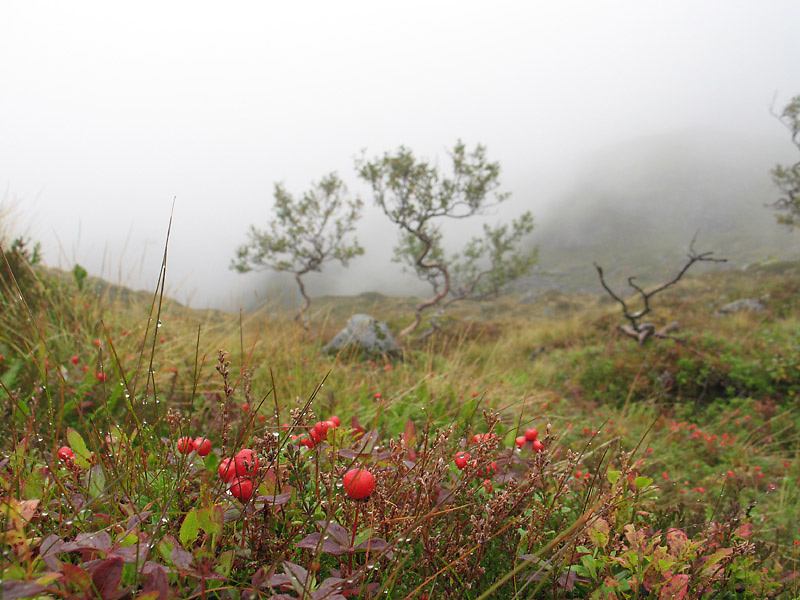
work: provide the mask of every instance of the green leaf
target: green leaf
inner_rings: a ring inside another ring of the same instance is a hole
[[[655,481],[651,478],[641,476],[634,479],[634,486],[640,490],[652,484]]]
[[[75,455],[75,463],[82,468],[89,468],[89,461],[91,457],[91,453],[88,449],[81,435],[73,428],[69,427],[67,430],[67,440],[70,447]]]
[[[90,470],[88,474],[88,491],[91,497],[98,497],[105,491],[106,481],[101,465],[97,465]]]
[[[184,548],[188,548],[196,539],[199,535],[200,527],[197,511],[193,508],[187,514],[181,526],[179,534],[179,538]]]
[[[198,524],[206,533],[213,537],[220,535],[223,528],[224,514],[220,505],[214,505],[202,509],[196,512]]]
[[[620,475],[620,471],[608,471],[607,473],[607,477],[610,483],[615,484],[618,479]]]

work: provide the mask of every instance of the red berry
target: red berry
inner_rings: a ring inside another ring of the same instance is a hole
[[[88,365],[84,365],[82,369],[84,373],[87,373],[89,371],[89,367]]]
[[[484,479],[483,484],[484,488],[487,493],[491,493],[493,491],[493,487],[490,479]]]
[[[234,458],[236,475],[240,477],[249,476],[253,476],[256,474],[258,467],[258,457],[252,449],[246,448],[239,451]]]
[[[249,479],[238,477],[231,482],[230,491],[233,496],[243,502],[249,500],[252,495],[253,487],[252,483]]]
[[[343,478],[344,489],[347,495],[351,498],[357,500],[368,498],[374,490],[374,478],[370,471],[360,468],[354,468],[346,472]]]
[[[57,455],[63,462],[68,462],[74,459],[74,453],[69,446],[63,446],[57,450]]]
[[[537,439],[539,433],[537,429],[533,428],[529,428],[525,430],[525,436],[526,440],[531,441],[531,442]]]
[[[315,444],[314,440],[309,437],[304,437],[302,438],[301,438],[299,443],[304,446],[305,446],[310,449],[314,447],[316,445]]]
[[[321,421],[316,423],[315,424],[313,430],[317,432],[321,439],[325,439],[327,435],[328,429],[330,428],[330,424],[326,421]]]
[[[459,470],[463,470],[465,467],[470,457],[468,453],[461,451],[457,452],[454,458],[454,462]]]
[[[221,479],[226,483],[230,483],[236,476],[235,461],[231,458],[224,458],[220,463],[218,469],[218,473]]]
[[[199,438],[195,438],[194,443],[195,449],[200,456],[204,457],[208,455],[210,451],[212,446],[211,441],[205,438],[197,437]]]
[[[527,441],[526,437],[524,436],[519,436],[515,438],[515,443],[518,448],[522,448]]]
[[[101,341],[99,339],[95,339],[94,338],[93,343],[95,347],[99,347],[101,345]]]
[[[537,452],[541,452],[544,448],[544,444],[539,440],[537,439],[532,442],[532,446],[533,450]]]
[[[77,356],[72,356],[70,359],[71,362],[75,365],[77,365],[79,361],[79,357]]]
[[[341,422],[339,417],[334,415],[334,416],[329,417],[328,421],[333,423],[336,427],[340,427]]]
[[[187,437],[180,437],[177,442],[177,450],[181,453],[188,454],[194,450],[194,442],[191,438]]]
[[[493,461],[486,468],[486,472],[489,476],[490,475],[494,474],[497,470],[497,463]]]
[[[315,447],[318,444],[322,441],[322,437],[316,429],[311,429],[309,432],[309,437]]]

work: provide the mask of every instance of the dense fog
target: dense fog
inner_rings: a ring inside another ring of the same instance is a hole
[[[0,8],[0,180],[3,202],[14,207],[15,227],[41,242],[46,264],[69,269],[78,262],[92,274],[147,290],[155,286],[173,203],[167,286],[171,295],[196,307],[249,307],[280,288],[292,293],[292,282],[266,273],[239,275],[227,267],[251,224],[263,227],[270,218],[276,181],[298,196],[323,175],[335,170],[367,206],[357,236],[368,252],[345,269],[334,266],[306,278],[312,294],[411,293],[427,289],[389,261],[396,234],[355,176],[354,159],[363,150],[368,158],[404,145],[446,166],[448,149],[458,140],[487,146],[489,159],[501,162],[503,188],[512,198],[484,216],[493,223],[532,209],[538,224],[528,243],[541,245],[543,267],[556,251],[589,246],[598,214],[610,215],[611,238],[622,217],[672,214],[675,222],[664,234],[674,246],[684,246],[698,227],[713,235],[734,228],[732,236],[705,238],[740,256],[797,251],[797,241],[786,237],[763,204],[773,199],[768,169],[775,161],[796,162],[796,151],[775,115],[800,89],[800,42],[797,37],[798,2],[584,2],[553,3],[411,2],[210,3],[4,2]],[[449,249],[481,227],[477,222],[444,228]],[[758,241],[745,252],[723,246],[753,227],[758,219]],[[759,216],[730,220],[750,205]]]

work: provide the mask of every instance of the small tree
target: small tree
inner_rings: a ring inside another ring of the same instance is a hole
[[[781,213],[777,217],[778,222],[792,227],[800,227],[800,161],[788,166],[779,164],[771,170],[772,180],[782,193],[781,197],[771,205]],[[785,107],[780,115],[776,115],[779,119],[790,132],[792,143],[800,150],[800,95],[798,95]]]
[[[239,247],[230,267],[242,273],[270,268],[280,272],[293,273],[303,300],[296,317],[302,323],[303,315],[312,302],[306,292],[302,277],[311,271],[320,272],[323,263],[336,259],[346,266],[351,259],[365,252],[356,239],[349,243],[345,241],[346,236],[354,231],[356,221],[360,218],[363,205],[361,199],[349,197],[346,187],[335,172],[324,177],[299,199],[295,199],[280,183],[275,183],[275,215],[267,230],[260,230],[252,225],[248,235],[248,242]]]
[[[370,161],[358,160],[356,165],[359,176],[372,187],[375,202],[402,232],[394,253],[394,261],[407,263],[423,281],[429,281],[435,295],[415,306],[415,320],[398,335],[407,335],[419,326],[423,311],[431,307],[466,299],[481,299],[496,296],[512,281],[530,270],[536,260],[536,250],[524,252],[518,249],[519,241],[534,228],[532,216],[526,213],[510,225],[484,226],[484,238],[472,238],[461,253],[448,258],[442,246],[441,218],[462,219],[478,214],[488,207],[504,201],[510,194],[498,193],[500,164],[488,162],[484,147],[479,145],[470,153],[460,140],[451,153],[452,173],[444,176],[437,166],[415,157],[410,150],[402,146],[394,153],[387,153]]]

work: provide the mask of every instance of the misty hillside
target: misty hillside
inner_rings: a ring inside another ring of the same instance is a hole
[[[800,248],[800,236],[776,224],[774,212],[764,206],[778,197],[768,172],[778,162],[792,160],[790,144],[783,138],[752,137],[714,132],[675,134],[642,138],[610,148],[583,167],[576,167],[576,185],[542,218],[534,236],[540,249],[539,273],[526,280],[523,287],[538,292],[553,288],[569,291],[600,291],[592,261],[603,265],[611,281],[618,285],[628,276],[636,274],[644,284],[653,283],[674,273],[681,265],[693,235],[698,232],[696,251],[714,250],[715,256],[729,258],[729,262],[718,266],[696,265],[693,272],[714,268],[742,268],[748,264],[775,259],[796,257]]]

